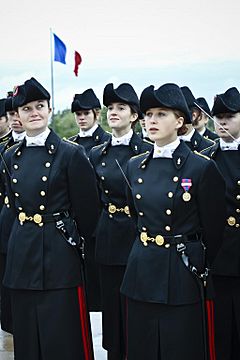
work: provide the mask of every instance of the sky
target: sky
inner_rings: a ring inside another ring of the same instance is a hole
[[[225,92],[230,86],[236,86],[240,91],[240,65],[239,24],[240,0],[120,0],[69,0],[64,2],[57,0],[13,0],[1,4],[1,12],[0,31],[1,35],[0,78],[0,97],[6,97],[6,92],[33,76],[52,93],[51,80],[51,38],[50,29],[65,43],[67,50],[66,65],[53,61],[54,99],[55,112],[70,108],[74,94],[81,93],[88,88],[93,88],[102,103],[102,93],[106,84],[113,83],[115,87],[124,82],[130,83],[139,95],[146,86],[153,85],[157,88],[168,81],[183,86],[189,86],[195,97],[205,96],[211,108],[215,94]],[[73,74],[74,64],[74,49],[80,53],[83,60],[77,77]]]

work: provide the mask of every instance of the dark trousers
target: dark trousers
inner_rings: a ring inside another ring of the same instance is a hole
[[[79,360],[94,359],[89,354],[87,350],[88,335],[85,330],[86,323],[82,317],[85,310],[81,302],[77,288],[46,291],[16,290],[11,290],[13,317],[13,325],[14,347],[15,360],[64,360],[68,359],[75,360]]]
[[[108,360],[121,360],[125,358],[126,348],[125,350],[126,327],[126,298],[120,294],[120,288],[125,270],[125,266],[110,266],[100,265],[100,278],[102,298],[103,313],[102,317],[103,321],[103,346],[108,352]]]
[[[214,300],[215,320],[215,339],[217,360],[240,360],[240,277],[233,277],[215,276],[213,277],[215,293],[216,295]]]
[[[175,306],[160,304],[139,302],[128,298],[127,319],[127,360],[204,360],[204,347],[202,321],[202,312],[200,303]]]
[[[1,329],[7,332],[12,333],[12,314],[11,301],[10,290],[4,286],[3,286],[2,282],[5,270],[6,262],[6,254],[1,253],[0,256],[0,303],[1,323]]]

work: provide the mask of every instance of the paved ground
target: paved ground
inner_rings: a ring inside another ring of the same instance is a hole
[[[93,336],[94,348],[95,356],[95,360],[107,360],[106,351],[102,348],[101,344],[102,340],[101,317],[101,313],[91,313],[91,320]],[[14,359],[13,354],[13,349],[12,336],[0,330],[0,360],[12,360]]]

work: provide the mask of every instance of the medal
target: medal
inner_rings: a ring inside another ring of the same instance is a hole
[[[192,185],[192,180],[187,178],[183,178],[185,179],[182,179],[181,185],[183,188],[185,192],[183,193],[182,197],[185,202],[187,202],[191,200],[191,194],[188,192]]]

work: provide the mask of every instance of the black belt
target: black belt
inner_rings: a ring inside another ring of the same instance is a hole
[[[21,225],[23,225],[25,221],[30,221],[35,223],[39,225],[40,226],[42,226],[44,223],[55,222],[64,218],[70,217],[69,216],[69,212],[67,211],[63,211],[65,212],[59,212],[51,214],[38,214],[38,213],[31,215],[29,215],[24,212],[19,212],[18,217],[18,219]]]
[[[145,232],[140,232],[140,239],[142,242],[144,246],[148,246],[147,242],[151,242],[154,243],[159,246],[164,246],[169,249],[170,245],[174,245],[178,244],[182,242],[188,242],[199,241],[201,237],[201,233],[197,233],[186,235],[187,234],[172,235],[172,236],[156,234],[157,235],[152,235],[144,231]]]

